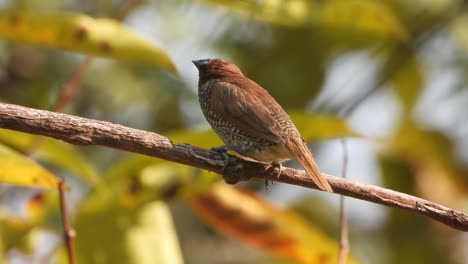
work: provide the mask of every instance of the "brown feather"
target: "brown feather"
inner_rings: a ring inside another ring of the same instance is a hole
[[[267,140],[279,144],[283,144],[284,140],[283,136],[284,130],[275,118],[272,109],[281,109],[279,106],[275,107],[276,101],[264,90],[260,86],[252,88],[252,84],[246,85],[234,85],[233,81],[227,82],[221,81],[214,84],[211,93],[211,103],[212,111],[216,113],[223,119],[249,135],[263,140]],[[224,102],[233,102],[228,104]],[[238,83],[240,80],[236,80]]]
[[[326,179],[322,176],[317,164],[314,160],[312,154],[309,150],[305,142],[299,137],[291,137],[286,143],[285,147],[292,153],[296,161],[300,163],[307,173],[312,179],[313,181],[319,188],[328,192],[333,192],[332,188]]]

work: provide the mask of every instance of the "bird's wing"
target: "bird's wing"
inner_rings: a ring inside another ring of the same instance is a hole
[[[278,116],[287,115],[281,107],[268,92],[252,81],[248,79],[232,82],[220,81],[213,83],[214,86],[211,90],[210,102],[213,111],[219,115],[224,120],[245,133],[253,137],[269,141],[278,144],[284,143],[283,133],[283,129],[277,119]]]

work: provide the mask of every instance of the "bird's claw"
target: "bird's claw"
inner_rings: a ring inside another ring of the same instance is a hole
[[[271,166],[273,169],[273,166],[277,165],[279,167],[279,171],[276,177],[277,178],[279,178],[282,172],[282,163],[278,162],[271,162]],[[268,180],[265,180],[265,189],[268,190],[268,186],[269,186]],[[274,184],[274,181],[271,181],[272,184]]]
[[[226,169],[230,162],[230,157],[228,153],[226,152],[230,149],[229,148],[228,146],[222,146],[218,147],[213,147],[211,150],[218,152],[224,159],[223,169],[222,167],[221,171],[224,171]]]
[[[279,178],[281,176],[282,170],[283,166],[282,168],[282,163],[280,162],[272,162],[271,165],[272,167],[276,165],[278,166],[279,171],[276,177],[277,178]]]

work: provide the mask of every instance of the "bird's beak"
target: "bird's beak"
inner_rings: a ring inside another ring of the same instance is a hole
[[[209,63],[211,59],[204,59],[200,60],[194,60],[192,61],[199,71],[200,70]]]

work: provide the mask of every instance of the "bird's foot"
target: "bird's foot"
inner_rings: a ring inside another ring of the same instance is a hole
[[[227,146],[222,146],[218,147],[215,147],[210,150],[212,150],[217,152],[221,154],[224,159],[224,162],[223,167],[221,171],[224,171],[227,167],[229,165],[230,159],[228,152],[227,154],[228,149]]]
[[[271,166],[274,167],[272,166],[277,166],[279,170],[278,174],[277,174],[276,178],[279,178],[282,172],[282,163],[280,162],[271,162]]]
[[[274,166],[278,166],[279,170],[279,171],[276,177],[279,178],[282,172],[282,163],[280,162],[271,162],[271,167],[274,168]],[[268,180],[265,180],[265,189],[268,190],[269,183]],[[272,184],[274,184],[274,181],[271,181]]]
[[[251,178],[246,178],[239,172],[241,172],[243,167],[242,164],[236,164],[233,168],[229,168],[229,173],[228,171],[229,176],[222,174],[224,179],[227,184],[235,184],[241,181],[245,180],[249,180]],[[218,152],[224,159],[224,164],[222,170],[221,168],[221,172],[227,172],[227,168],[230,164],[232,156],[227,153],[227,151],[232,150],[238,152],[242,152],[242,149],[238,147],[231,146],[227,145],[229,146],[225,146],[215,147],[210,150],[212,150]]]
[[[230,151],[242,152],[242,150],[240,147],[225,145],[224,146],[214,147],[211,150],[215,151],[221,154],[224,159],[224,164],[222,170],[223,171],[226,169],[229,164],[230,160],[230,155],[226,152],[232,150]]]

